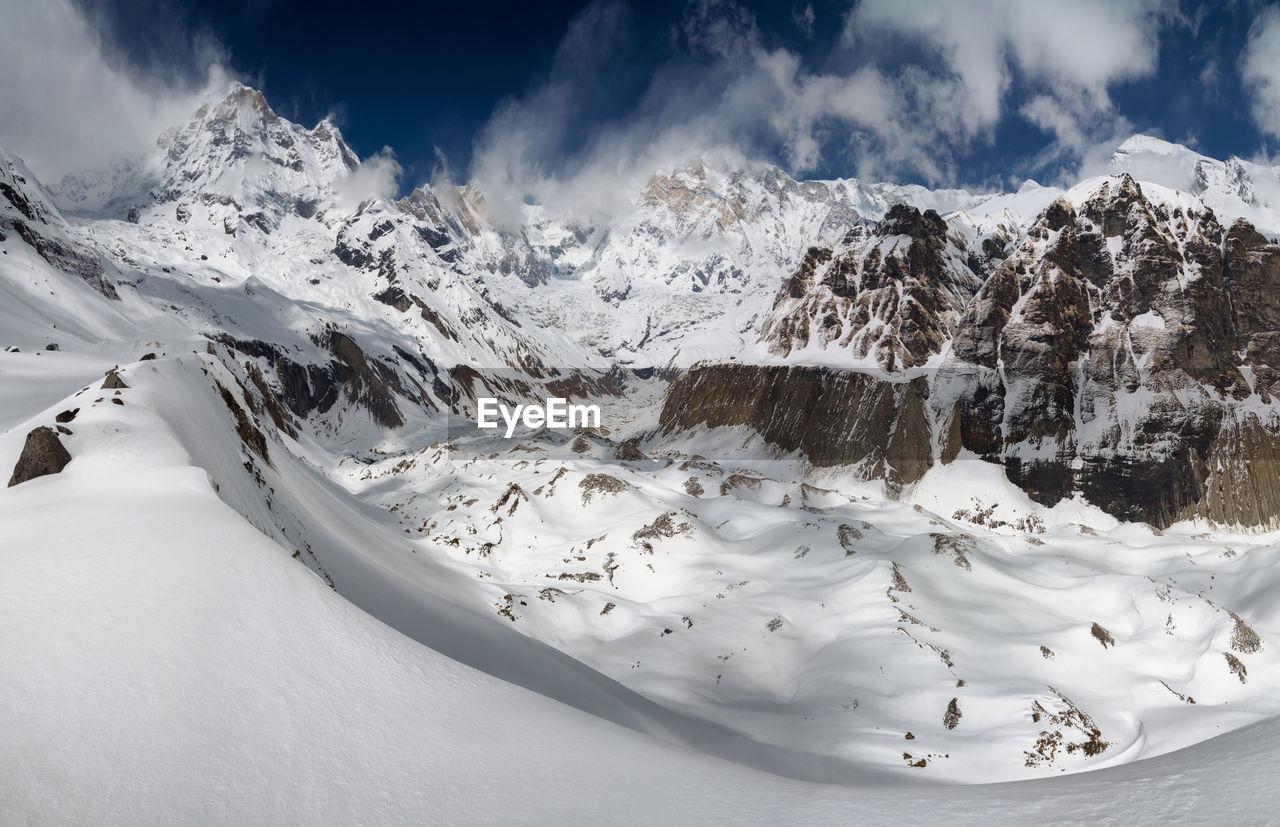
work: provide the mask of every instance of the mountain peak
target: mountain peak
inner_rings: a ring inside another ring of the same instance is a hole
[[[1113,156],[1143,152],[1158,154],[1174,154],[1180,152],[1190,152],[1187,148],[1179,144],[1174,143],[1160,137],[1143,134],[1135,134],[1126,139],[1117,147]]]
[[[283,118],[272,109],[262,92],[239,82],[232,82],[224,95],[207,97],[185,122],[168,128],[157,140],[155,150],[142,158],[107,170],[67,175],[54,190],[64,208],[122,218],[138,214],[152,206],[166,203],[217,205],[235,210],[260,210],[276,214],[295,208],[302,214],[311,214],[341,181],[360,167],[359,159],[346,144],[336,126],[327,117],[310,130]],[[218,216],[219,220],[235,220],[230,216]]]

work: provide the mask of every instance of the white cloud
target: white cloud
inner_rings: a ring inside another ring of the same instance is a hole
[[[590,107],[609,86],[616,43],[625,39],[630,21],[626,7],[612,0],[599,0],[571,24],[547,79],[498,107],[476,143],[471,172],[498,217],[515,220],[524,200],[587,217],[624,208],[651,173],[706,155],[780,160],[794,175],[831,165],[833,152],[849,173],[875,180],[912,177],[940,186],[956,183],[957,157],[994,137],[995,128],[1010,115],[1027,119],[1051,136],[1036,162],[1056,165],[1050,176],[1096,162],[1101,144],[1131,125],[1114,110],[1110,89],[1117,82],[1149,76],[1157,68],[1159,29],[1179,17],[1165,0],[1114,3],[1103,0],[973,0],[936,3],[919,0],[863,0],[849,9],[833,69],[817,70],[795,51],[769,46],[753,15],[730,0],[693,0],[672,35],[678,57],[654,72],[646,92],[631,110],[601,124]],[[793,20],[803,32],[812,20],[811,5],[793,10]],[[1008,103],[1016,82],[1018,106]]]
[[[354,211],[363,201],[373,198],[390,199],[396,197],[399,191],[398,183],[403,170],[390,147],[384,146],[381,150],[361,162],[359,167],[348,175],[336,181],[334,185],[339,204],[344,209]]]
[[[1253,119],[1260,129],[1275,137],[1280,137],[1280,8],[1272,6],[1263,10],[1256,18],[1250,30],[1247,43],[1241,58],[1241,74],[1246,87],[1252,96],[1251,107]]]
[[[848,14],[844,36],[852,49],[890,33],[925,45],[924,62],[935,55],[940,68],[929,68],[920,78],[922,85],[943,87],[955,94],[957,106],[937,112],[957,122],[938,125],[939,130],[971,138],[989,133],[1005,116],[1004,105],[1015,76],[1035,93],[1019,110],[1022,115],[1050,134],[1068,151],[1084,151],[1113,108],[1108,87],[1117,82],[1151,75],[1157,67],[1159,29],[1174,13],[1173,5],[1163,0],[1133,0],[1121,4],[1107,0],[1077,0],[1068,4],[1053,0],[969,0],[965,2],[931,3],[920,0],[863,0]]]
[[[694,0],[676,33],[680,58],[654,72],[646,91],[632,110],[604,124],[583,128],[593,102],[608,85],[614,43],[623,38],[630,21],[622,5],[598,1],[572,23],[546,81],[498,106],[476,142],[471,171],[497,218],[513,224],[525,199],[590,220],[624,209],[650,175],[706,155],[724,158],[780,158],[797,175],[819,167],[830,144],[839,146],[859,175],[884,178],[904,169],[938,183],[954,175],[949,158],[935,143],[936,129],[918,127],[936,120],[937,111],[957,106],[946,89],[925,95],[911,72],[891,77],[870,64],[842,73],[813,72],[792,50],[767,48],[753,15],[731,2]]]
[[[0,31],[0,102],[0,143],[23,158],[42,180],[52,183],[71,170],[100,167],[116,160],[137,155],[150,146],[165,127],[184,120],[208,91],[225,88],[229,79],[216,50],[207,50],[205,80],[197,90],[176,84],[170,77],[139,77],[106,59],[100,35],[68,0],[41,0],[37,2],[3,0]]]
[[[792,19],[798,29],[807,37],[812,37],[814,33],[814,27],[816,20],[816,16],[811,2],[803,8],[793,11]]]

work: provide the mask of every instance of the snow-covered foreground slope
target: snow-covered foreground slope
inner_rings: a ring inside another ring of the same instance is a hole
[[[604,462],[590,457],[596,446],[571,459],[528,440],[499,458],[471,459],[439,446],[347,467],[353,489],[396,514],[418,556],[445,560],[474,581],[458,595],[534,639],[546,641],[668,707],[730,727],[758,742],[893,774],[969,782],[1022,779],[1108,766],[1166,752],[1280,712],[1275,638],[1276,538],[1217,535],[1189,527],[1165,533],[1114,521],[1078,501],[1047,510],[1031,502],[989,465],[972,459],[934,470],[901,502],[886,502],[875,489],[840,473],[804,482],[796,462],[713,462],[664,452],[649,462]]]
[[[648,738],[458,663],[406,637],[351,605],[218,499],[210,472],[188,463],[207,448],[167,424],[162,395],[135,366],[136,385],[121,391],[122,406],[83,393],[70,438],[77,456],[64,472],[0,491],[0,808],[10,822],[187,823],[587,822],[726,821],[900,823],[904,809],[918,823],[979,823],[1062,819],[1153,824],[1171,817],[1258,820],[1271,810],[1266,794],[1280,744],[1276,723],[1259,725],[1163,758],[1103,772],[1027,784],[967,787],[890,783],[869,774],[852,774],[843,786],[811,784],[767,774]],[[68,361],[40,377],[8,355],[3,384],[43,394],[96,371],[99,365]],[[491,636],[492,654],[519,663],[532,642],[511,633]],[[197,358],[154,365],[154,376],[201,376]],[[8,401],[5,426],[42,414]],[[582,692],[579,675],[560,673],[564,692]],[[203,438],[214,442],[228,438],[211,418]],[[0,441],[6,461],[15,451],[12,429]],[[471,629],[501,625],[477,616]],[[632,703],[614,683],[621,708]]]

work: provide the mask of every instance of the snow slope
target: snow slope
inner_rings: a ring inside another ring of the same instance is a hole
[[[479,672],[418,644],[349,604],[218,499],[206,470],[193,466],[178,434],[159,426],[146,392],[122,391],[126,404],[82,412],[74,422],[77,457],[65,472],[0,492],[0,696],[0,807],[13,822],[200,823],[489,823],[707,820],[807,822],[858,817],[862,823],[899,823],[907,806],[920,824],[1061,819],[1134,823],[1263,818],[1271,811],[1266,792],[1280,737],[1276,723],[1262,724],[1169,756],[1099,773],[1028,784],[960,787],[886,784],[851,775],[847,787],[790,781],[653,740]],[[502,654],[517,657],[527,641],[510,634],[493,642]],[[581,683],[565,674],[565,690],[579,692]],[[0,444],[5,457],[13,453],[11,433]]]

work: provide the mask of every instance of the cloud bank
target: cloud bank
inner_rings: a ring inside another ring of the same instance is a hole
[[[353,211],[364,201],[371,198],[391,199],[395,197],[399,190],[399,180],[404,170],[390,147],[385,147],[362,161],[357,169],[335,182],[334,186],[340,208]]]
[[[627,37],[631,11],[619,0],[597,0],[570,25],[546,80],[497,108],[476,141],[470,173],[492,201],[535,202],[580,213],[612,212],[652,173],[703,155],[777,160],[799,176],[836,161],[853,175],[877,180],[904,177],[939,186],[960,183],[956,156],[992,139],[995,128],[1011,116],[1037,127],[1047,136],[1044,150],[1028,164],[1091,164],[1104,142],[1112,146],[1130,126],[1115,110],[1109,89],[1115,84],[1148,76],[1157,70],[1160,30],[1177,19],[1176,8],[1164,0],[1057,2],[1053,0],[974,0],[940,3],[917,0],[862,0],[835,21],[842,33],[824,62],[771,42],[750,12],[730,0],[693,0],[672,32],[673,57],[655,69],[635,107],[601,123],[587,116],[608,88],[617,53]],[[806,39],[822,23],[808,4],[793,15],[793,22]],[[1017,85],[1019,105],[1010,112],[1011,91]]]
[[[477,132],[469,165],[458,172],[478,183],[498,217],[517,221],[523,204],[536,203],[592,222],[627,208],[650,175],[699,159],[733,166],[752,159],[779,164],[797,176],[838,173],[873,180],[908,180],[939,186],[1019,183],[974,181],[975,157],[997,155],[1013,131],[1018,154],[987,166],[1056,182],[1102,167],[1114,146],[1137,129],[1116,103],[1122,85],[1155,77],[1166,34],[1194,32],[1205,16],[1205,5],[1188,10],[1176,0],[1078,0],[1069,4],[1049,0],[861,0],[842,7],[796,1],[766,26],[736,0],[691,0],[655,43],[649,9],[623,0],[595,0],[570,23],[546,72],[519,95],[500,102]],[[104,166],[145,151],[164,128],[185,119],[205,95],[223,92],[231,76],[224,50],[187,31],[174,32],[175,42],[197,49],[196,71],[167,72],[161,58],[138,70],[116,59],[88,0],[2,1],[5,26],[0,29],[0,142],[24,157],[42,179],[52,182],[69,170]],[[1225,54],[1196,72],[1201,86],[1243,83],[1253,120],[1263,133],[1280,138],[1280,8],[1232,5],[1237,35],[1251,23],[1238,64]],[[342,190],[353,199],[395,193],[401,169],[389,149],[375,154]],[[449,165],[441,158],[432,183],[450,179]]]
[[[167,126],[185,120],[209,91],[225,89],[230,77],[215,46],[193,43],[205,67],[200,82],[192,86],[164,76],[138,74],[109,59],[99,32],[69,0],[5,1],[0,36],[0,104],[0,143],[20,155],[41,179],[52,183],[71,170],[101,167],[143,153]]]
[[[1241,72],[1243,81],[1252,94],[1252,116],[1259,129],[1276,138],[1280,138],[1280,7],[1271,6],[1264,9],[1256,18],[1250,30],[1246,46],[1241,58]]]

